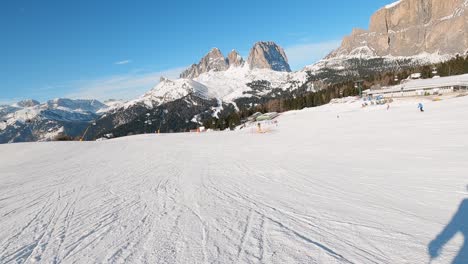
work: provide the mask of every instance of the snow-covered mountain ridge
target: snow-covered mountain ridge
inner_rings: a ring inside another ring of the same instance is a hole
[[[195,64],[182,73],[180,79],[172,80],[162,77],[159,83],[149,91],[137,99],[121,104],[115,104],[108,111],[117,111],[131,107],[135,105],[143,105],[148,108],[152,108],[184,97],[190,94],[206,99],[218,99],[231,104],[235,99],[242,97],[249,97],[253,94],[261,96],[270,91],[268,89],[255,94],[249,84],[256,81],[266,81],[270,83],[271,89],[278,88],[284,90],[293,89],[303,84],[307,79],[307,74],[303,71],[295,72],[291,72],[283,49],[273,42],[257,42],[252,49],[248,62],[244,62],[243,58],[234,50],[233,50],[226,59],[218,48],[213,48],[201,59],[199,64]],[[257,66],[251,66],[249,62],[257,64]],[[277,68],[278,70],[270,69]],[[262,67],[262,60],[264,63]]]
[[[270,92],[275,88],[283,90],[294,89],[305,83],[307,80],[307,73],[303,71],[293,72],[275,71],[268,69],[250,69],[247,65],[246,67],[232,68],[225,71],[216,72],[214,71],[202,74],[196,78],[194,80],[209,87],[209,94],[213,97],[219,98],[225,102],[229,103],[234,102],[237,98],[256,96],[260,97]],[[269,83],[268,89],[257,91],[248,85],[258,81],[265,81]]]
[[[58,98],[46,102],[42,104],[37,101],[31,99],[22,101],[11,105],[4,105],[0,106],[0,143],[30,141],[36,141],[51,140],[60,133],[64,133],[70,136],[78,136],[89,123],[98,118],[100,112],[106,111],[108,106],[96,100],[78,100]]]

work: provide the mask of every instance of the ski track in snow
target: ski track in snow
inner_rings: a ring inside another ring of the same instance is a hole
[[[327,263],[427,263],[429,259],[426,247],[449,220],[466,193],[468,165],[466,157],[468,146],[467,129],[468,97],[426,103],[426,113],[419,113],[416,108],[417,102],[409,100],[397,102],[387,112],[384,106],[361,109],[359,103],[332,104],[317,108],[285,113],[279,119],[279,127],[267,134],[253,134],[248,131],[195,134],[144,135],[99,142],[43,143],[0,145],[0,263]],[[445,247],[442,255],[432,263],[448,263],[456,254],[463,241],[455,239]]]

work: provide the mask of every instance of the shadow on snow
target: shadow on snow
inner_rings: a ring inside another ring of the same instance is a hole
[[[464,240],[463,245],[458,254],[455,258],[452,263],[455,264],[464,264],[468,263],[468,199],[464,199],[459,206],[458,210],[447,225],[435,239],[431,241],[428,247],[429,254],[432,260],[438,257],[443,247],[447,243],[459,232],[464,236]]]

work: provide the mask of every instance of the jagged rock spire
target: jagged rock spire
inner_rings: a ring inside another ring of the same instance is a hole
[[[275,71],[279,71],[290,72],[291,70],[288,61],[287,57],[283,49],[274,42],[268,41],[270,42],[257,42],[253,47],[250,52],[247,62],[251,70],[257,68],[263,69],[270,69]]]

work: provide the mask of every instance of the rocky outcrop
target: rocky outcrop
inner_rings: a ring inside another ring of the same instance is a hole
[[[227,60],[229,67],[240,67],[244,65],[244,60],[241,56],[236,50],[232,50],[228,55]]]
[[[275,71],[292,72],[288,63],[287,57],[283,49],[274,42],[257,42],[251,50],[247,62],[251,70],[252,69],[270,69]]]
[[[209,53],[204,56],[198,64],[194,64],[188,69],[181,73],[180,78],[186,78],[190,79],[198,77],[200,74],[211,71],[223,71],[229,68],[227,61],[221,52],[218,48],[213,48]]]
[[[27,99],[22,101],[21,101],[16,104],[17,106],[22,107],[32,107],[36,106],[40,104],[41,103],[37,101],[32,99]]]
[[[327,58],[354,56],[412,56],[424,53],[436,53],[441,55],[450,54],[462,54],[468,52],[468,0],[402,0],[386,6],[376,12],[370,19],[369,30],[355,29],[350,36],[345,37],[340,48],[331,53]]]
[[[257,42],[251,50],[248,59],[248,65],[250,69],[270,69],[276,71],[291,72],[286,55],[283,49],[273,42]],[[236,50],[232,50],[228,55],[226,59],[218,48],[214,48],[197,64],[193,64],[186,70],[180,74],[180,78],[193,79],[204,73],[212,71],[224,71],[233,67],[241,67],[245,66],[245,61]]]

